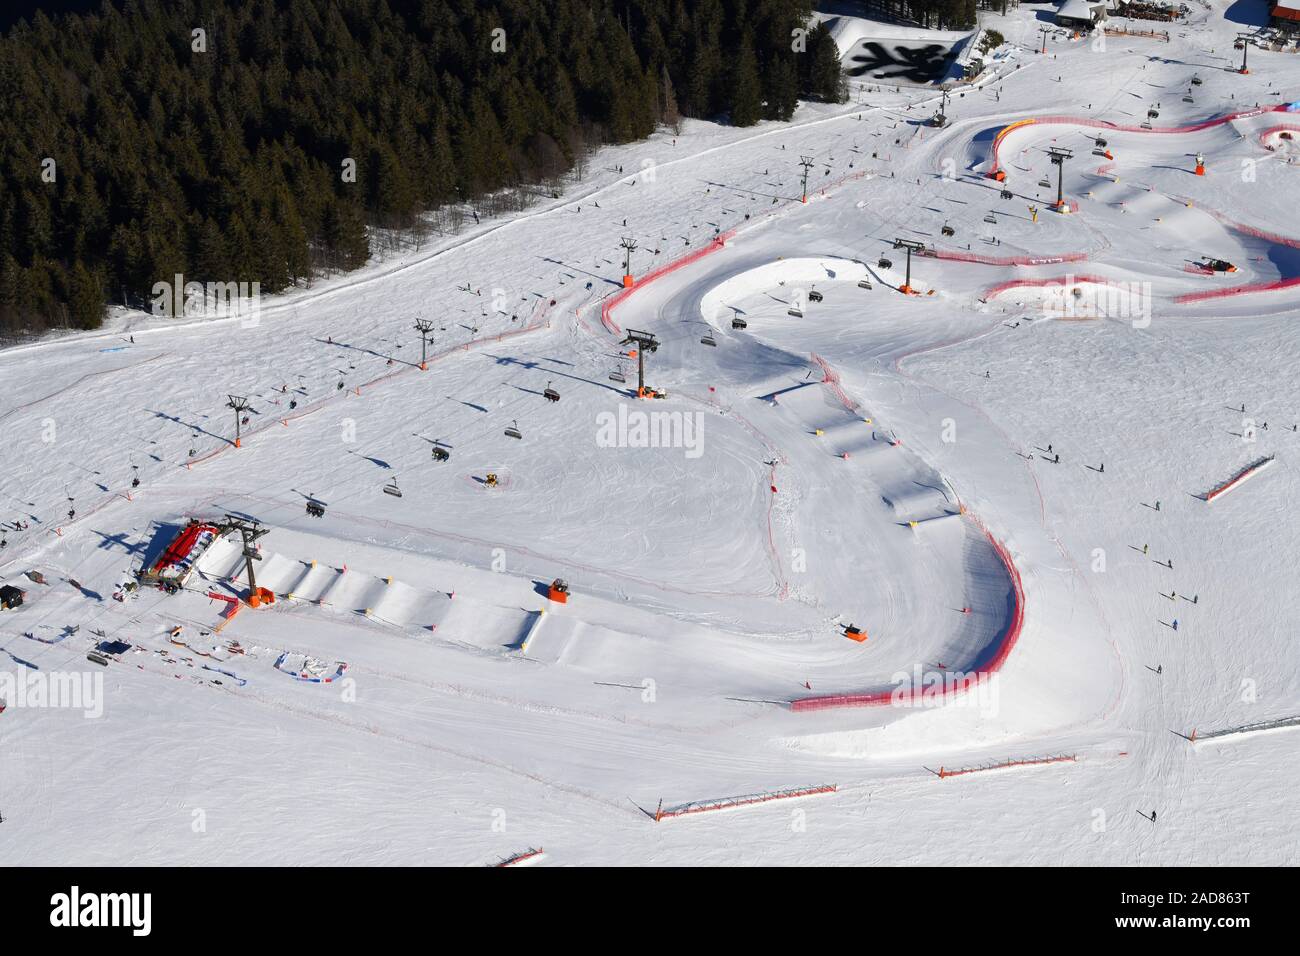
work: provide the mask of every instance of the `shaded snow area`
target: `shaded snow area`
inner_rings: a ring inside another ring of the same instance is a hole
[[[1297,863],[1300,654],[1297,649],[1300,462],[1300,173],[1299,56],[1255,48],[1245,76],[1219,3],[1159,39],[1048,32],[1030,8],[985,22],[1008,39],[980,79],[951,88],[944,129],[925,123],[941,104],[935,86],[854,79],[847,105],[802,105],[791,123],[738,130],[697,122],[596,156],[584,181],[548,204],[264,304],[258,321],[164,319],[120,311],[103,332],[0,351],[0,582],[25,591],[22,605],[0,612],[0,864],[495,864]],[[856,49],[880,36],[958,49],[972,38],[840,20],[834,32]],[[124,588],[197,519],[224,531],[187,538],[164,588]],[[252,608],[243,543],[226,516],[260,522],[253,567],[264,597]],[[622,236],[635,237],[632,289],[622,289]],[[414,320],[434,322],[425,371]],[[238,449],[228,395],[247,398]],[[636,397],[639,360],[658,399]]]

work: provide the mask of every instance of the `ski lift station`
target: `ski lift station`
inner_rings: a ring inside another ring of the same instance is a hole
[[[0,587],[0,610],[7,610],[14,609],[22,605],[24,601],[25,593],[22,589],[12,585],[4,585]]]

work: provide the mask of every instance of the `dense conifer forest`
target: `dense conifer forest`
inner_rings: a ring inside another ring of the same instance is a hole
[[[748,126],[764,118],[789,119],[799,97],[839,99],[844,89],[834,44],[820,27],[796,45],[791,32],[806,25],[807,0],[107,0],[90,12],[20,20],[0,41],[0,333],[98,326],[109,302],[146,306],[154,283],[182,273],[190,281],[258,281],[264,294],[363,264],[380,243],[421,243],[434,230],[455,231],[469,203],[493,213],[550,193],[565,175],[581,174],[586,154],[603,143],[632,141],[688,115]]]

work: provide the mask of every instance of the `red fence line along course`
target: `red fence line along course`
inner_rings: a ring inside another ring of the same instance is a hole
[[[1227,481],[1221,484],[1205,494],[1204,500],[1208,503],[1238,486],[1274,462],[1276,456],[1269,456],[1258,460],[1237,473]]]
[[[1018,256],[994,257],[959,251],[935,250],[926,250],[921,253],[924,257],[994,266],[1039,266],[1084,261],[1089,258],[1087,253],[1077,252],[1040,256]]]
[[[990,287],[980,295],[980,300],[985,301],[1017,288],[1042,288],[1054,285],[1064,286],[1085,283],[1118,287],[1127,290],[1127,286],[1119,282],[1097,275],[1084,274],[1042,279],[1016,279],[1003,282]]]
[[[532,848],[513,855],[492,865],[495,868],[504,868],[514,866],[531,859],[535,859],[543,854],[543,848]]]
[[[790,799],[836,792],[837,786],[833,784],[738,797],[727,798],[711,801],[686,804],[671,808],[657,810],[654,818],[657,823],[664,819],[720,810],[731,809],[765,803],[783,799]]]
[[[991,764],[955,769],[945,769],[942,765],[936,775],[941,779],[986,771],[1006,769],[1023,766],[1033,766],[1076,761],[1076,755],[1060,755],[1051,757],[1016,759]]]
[[[987,175],[991,178],[1001,169],[999,154],[1003,139],[1012,131],[1030,125],[1073,125],[1122,132],[1165,134],[1197,132],[1237,120],[1277,111],[1286,111],[1286,103],[1268,107],[1259,107],[1226,114],[1193,124],[1183,126],[1146,128],[1083,117],[1051,116],[1032,118],[1019,121],[1002,128],[995,136],[992,149],[991,166]]]
[[[714,237],[704,246],[660,266],[636,281],[633,286],[621,289],[613,295],[606,299],[601,308],[601,321],[611,334],[622,335],[622,330],[612,318],[612,310],[637,290],[661,277],[695,262],[706,256],[723,248],[726,241],[735,236],[735,230],[730,230]]]
[[[1018,641],[1023,627],[1025,599],[1020,573],[1005,546],[995,538],[979,519],[963,508],[962,513],[976,524],[985,535],[1007,571],[1012,587],[1012,611],[1006,627],[992,646],[992,653],[988,660],[977,663],[974,669],[976,677],[974,682],[963,682],[951,685],[946,682],[942,688],[912,687],[854,694],[830,695],[802,698],[790,702],[790,710],[799,712],[855,707],[881,706],[927,698],[948,698],[965,692],[975,683],[982,682],[1002,668]]]

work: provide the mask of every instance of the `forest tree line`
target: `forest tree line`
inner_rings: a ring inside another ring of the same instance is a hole
[[[1003,10],[1004,0],[865,0],[863,5],[874,16],[892,19],[901,23],[915,24],[927,28],[943,30],[969,30],[976,25],[978,8]],[[1007,8],[1018,6],[1018,0],[1005,0]]]
[[[0,41],[0,334],[98,326],[110,301],[148,307],[153,285],[179,274],[198,282],[259,282],[263,293],[276,293],[325,273],[357,268],[367,260],[378,237],[418,235],[433,223],[453,227],[468,202],[553,189],[600,144],[634,141],[681,117],[721,118],[740,126],[791,116],[799,97],[843,99],[844,86],[834,42],[821,26],[795,42],[809,15],[809,0],[105,0],[95,12],[19,22]]]

